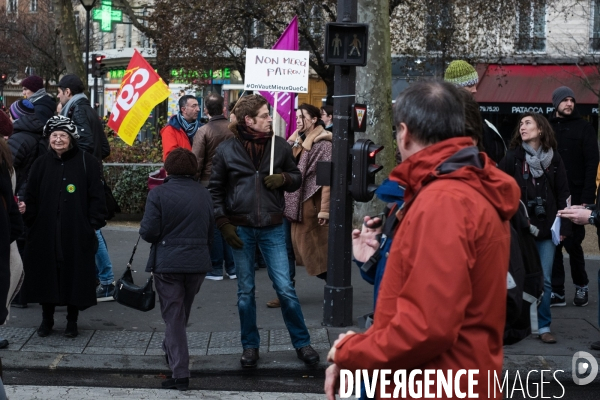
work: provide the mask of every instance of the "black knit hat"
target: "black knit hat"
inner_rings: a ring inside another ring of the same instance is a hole
[[[165,161],[164,167],[168,175],[194,175],[197,173],[198,165],[196,157],[191,151],[183,148],[177,148],[170,152]]]
[[[80,78],[73,74],[68,74],[63,76],[59,82],[57,87],[65,89],[68,88],[71,90],[72,94],[76,94],[84,92],[84,85]]]
[[[576,102],[574,92],[569,87],[565,86],[562,86],[556,89],[555,89],[552,95],[552,102],[555,109],[558,109],[559,104],[566,98],[568,97],[572,97],[574,102]]]

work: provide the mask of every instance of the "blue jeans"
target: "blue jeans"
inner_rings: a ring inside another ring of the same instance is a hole
[[[114,281],[114,277],[112,265],[104,238],[100,230],[96,230],[96,234],[98,242],[98,249],[95,256],[95,260],[97,271],[97,275],[99,280],[102,285],[109,285]]]
[[[552,269],[554,261],[554,255],[556,247],[550,239],[546,240],[536,241],[536,246],[538,250],[543,271],[544,281],[544,291],[542,299],[538,309],[538,322],[539,334],[550,332],[551,317],[550,306],[552,287]]]
[[[294,282],[296,270],[295,272],[295,256],[291,236],[291,222],[285,218],[283,220],[283,226],[285,233],[286,248],[289,266],[290,279]]]
[[[298,349],[310,344],[310,336],[305,324],[300,304],[290,278],[283,225],[279,225],[258,228],[238,226],[236,230],[237,234],[244,244],[241,249],[232,249],[237,270],[238,284],[238,306],[241,328],[241,341],[244,349],[260,347],[260,337],[256,321],[255,280],[254,260],[256,247],[260,249],[267,265],[267,271],[281,304],[281,311],[294,348]]]
[[[219,229],[214,229],[213,243],[210,249],[210,256],[213,269],[212,273],[218,275],[222,276],[223,264],[225,262],[226,271],[228,275],[236,275],[236,270],[231,247],[225,241]]]

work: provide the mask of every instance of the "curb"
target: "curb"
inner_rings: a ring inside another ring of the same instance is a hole
[[[166,374],[170,372],[163,356],[105,355],[82,354],[46,353],[33,352],[29,353],[10,351],[2,354],[2,365],[5,373],[12,370],[40,370],[61,372],[86,371],[105,373],[150,374]],[[220,355],[190,356],[190,372],[195,375],[237,375],[260,376],[306,376],[323,378],[328,364],[323,361],[314,366],[307,366],[301,361],[297,359],[295,352],[288,351],[280,352],[269,352],[261,354],[257,369],[243,369],[240,365],[240,354],[230,355]],[[327,351],[318,351],[322,361],[326,360]]]

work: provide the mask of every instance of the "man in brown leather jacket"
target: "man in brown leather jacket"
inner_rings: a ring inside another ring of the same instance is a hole
[[[212,168],[212,159],[215,153],[217,146],[223,141],[233,137],[233,132],[228,128],[229,122],[224,115],[224,101],[223,97],[216,93],[211,93],[206,97],[204,112],[210,117],[209,122],[198,130],[193,141],[192,152],[196,155],[198,162],[198,170],[200,181],[207,188],[210,177]]]
[[[192,150],[198,161],[198,174],[200,182],[204,187],[208,186],[212,168],[212,160],[215,153],[216,149],[221,142],[233,137],[232,131],[228,128],[229,122],[223,114],[224,110],[224,101],[223,97],[216,93],[211,93],[206,97],[204,111],[210,118],[209,122],[200,128],[195,135],[193,143]],[[224,241],[220,231],[216,228],[210,252],[213,270],[206,275],[206,279],[211,280],[223,280],[223,264],[225,261],[227,276],[231,279],[236,279],[236,274],[231,247]]]

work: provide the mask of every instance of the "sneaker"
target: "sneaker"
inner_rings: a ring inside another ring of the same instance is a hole
[[[106,285],[101,285],[103,284],[98,285],[96,291],[97,302],[113,301],[114,299],[113,295],[114,295],[115,286],[114,283],[113,283]]]
[[[0,349],[4,349],[4,348],[8,347],[9,343],[8,340],[5,339],[0,337]]]
[[[320,359],[319,354],[309,345],[296,350],[298,358],[308,365],[313,365],[318,363]]]
[[[205,279],[219,281],[223,280],[223,276],[222,272],[219,274],[217,274],[211,271],[212,272],[207,273]]]
[[[588,288],[586,287],[577,287],[575,297],[573,303],[575,306],[582,307],[588,305]]]
[[[562,296],[553,292],[552,291],[551,296],[550,307],[562,307],[566,306],[566,302],[564,294],[563,296]]]
[[[231,273],[227,273],[227,275],[229,278],[229,279],[233,280],[237,279],[237,276],[235,272]]]

